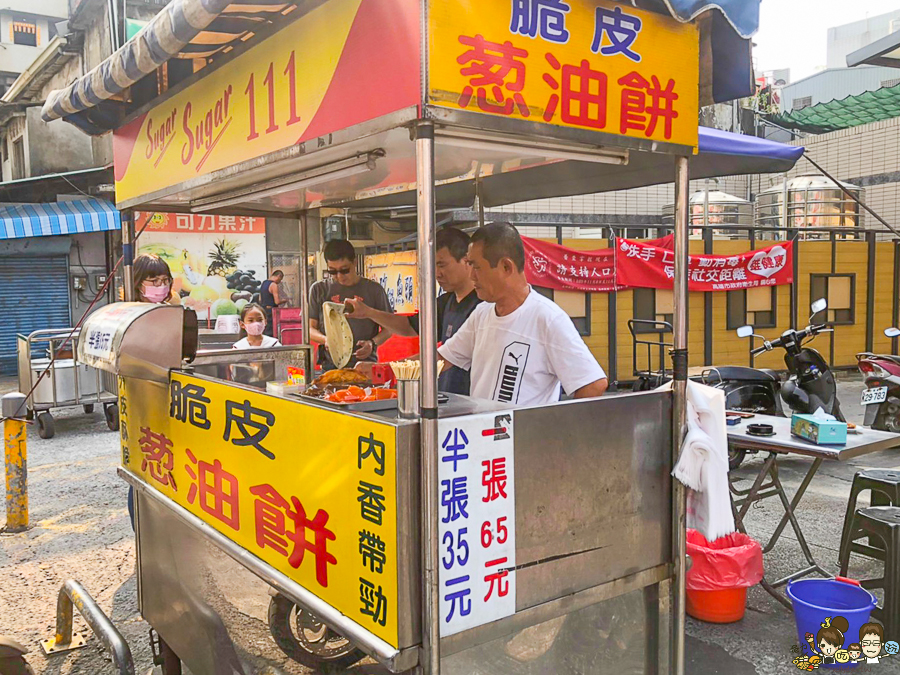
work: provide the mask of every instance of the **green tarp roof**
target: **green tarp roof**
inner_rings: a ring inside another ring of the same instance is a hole
[[[770,121],[785,128],[818,134],[893,118],[900,117],[900,85],[889,88],[884,88],[792,111],[789,113],[765,116]]]

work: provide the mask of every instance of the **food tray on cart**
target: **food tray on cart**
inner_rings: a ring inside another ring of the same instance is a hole
[[[368,401],[342,402],[330,401],[325,398],[303,394],[292,394],[303,400],[318,403],[335,409],[368,412],[396,409],[398,405],[397,398]]]
[[[356,411],[363,412],[371,412],[397,409],[398,405],[398,401],[396,398],[371,401],[343,402],[330,401],[324,398],[302,394],[291,394],[303,400],[322,404],[335,409]],[[438,404],[443,404],[449,402],[449,397],[443,393],[438,393]]]

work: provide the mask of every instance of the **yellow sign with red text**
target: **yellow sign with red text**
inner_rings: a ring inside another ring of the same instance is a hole
[[[694,25],[681,23],[660,14],[637,10],[627,4],[602,0],[430,0],[429,102],[442,106],[532,121],[696,147],[698,140],[699,73],[699,31]]]
[[[418,297],[418,279],[416,262],[417,256],[415,250],[368,255],[365,259],[365,269],[366,277],[377,282],[384,288],[394,313],[403,314],[412,314],[418,311],[417,303]]]
[[[331,0],[323,2],[267,39],[181,91],[115,132],[114,147],[117,203],[154,195],[204,175],[419,103],[419,44],[416,0]]]
[[[396,447],[393,426],[174,372],[168,386],[135,379],[119,379],[123,466],[154,488],[394,647],[398,646]]]

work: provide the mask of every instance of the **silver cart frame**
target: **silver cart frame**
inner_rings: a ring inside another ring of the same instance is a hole
[[[41,438],[51,438],[56,434],[51,410],[81,406],[88,415],[93,411],[93,405],[103,405],[108,427],[113,431],[118,431],[117,387],[113,375],[79,361],[76,348],[81,329],[64,328],[38,330],[26,335],[17,334],[17,356],[18,390],[27,395],[26,406],[28,420],[37,417]],[[61,398],[59,375],[63,370],[55,356],[67,343],[71,346],[71,356],[66,358],[66,370],[72,368],[74,397]],[[50,363],[35,378],[32,357],[35,348],[39,349],[45,344]],[[82,368],[91,380],[96,379],[96,386],[92,392],[82,394]],[[36,401],[40,381],[50,382],[51,397],[49,401],[42,397]]]

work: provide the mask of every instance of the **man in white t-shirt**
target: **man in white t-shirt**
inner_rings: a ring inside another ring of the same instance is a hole
[[[576,398],[598,397],[606,391],[608,383],[605,373],[590,352],[568,316],[558,305],[534,291],[527,282],[524,273],[524,247],[519,233],[509,223],[492,223],[478,229],[472,236],[468,256],[476,292],[482,300],[456,334],[438,349],[440,355],[447,363],[471,371],[471,396],[520,406],[541,405],[558,401],[562,389]]]

